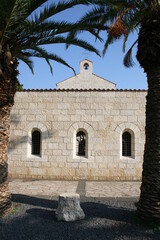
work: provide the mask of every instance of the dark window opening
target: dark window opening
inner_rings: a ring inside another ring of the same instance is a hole
[[[36,130],[37,131],[33,131],[32,134],[32,155],[40,156],[40,150],[41,136],[40,132]]]
[[[77,150],[76,155],[79,156],[86,156],[86,135],[83,131],[79,131],[76,136],[77,148]]]
[[[131,157],[131,134],[128,132],[124,132],[122,136],[122,156],[127,156]]]
[[[89,69],[89,65],[90,64],[86,63],[83,65],[84,69],[84,70],[88,70]]]

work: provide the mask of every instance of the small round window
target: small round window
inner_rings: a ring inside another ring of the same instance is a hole
[[[88,63],[84,63],[83,68],[85,69],[83,70],[88,70],[89,68],[89,64]]]

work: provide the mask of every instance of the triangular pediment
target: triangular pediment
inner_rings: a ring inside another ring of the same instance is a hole
[[[93,73],[93,62],[89,60],[86,59],[80,62],[80,73],[75,76],[74,76],[63,81],[58,83],[57,86],[58,89],[115,89],[116,86],[117,85]]]

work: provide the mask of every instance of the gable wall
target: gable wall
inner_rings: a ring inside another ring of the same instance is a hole
[[[58,89],[107,89],[114,89],[116,85],[113,83],[103,79],[93,74],[87,74],[82,73],[84,74],[80,74],[68,79],[69,80],[65,80],[57,84]]]
[[[139,180],[141,176],[145,134],[144,132],[145,120],[145,101],[146,91],[50,91],[52,92],[45,91],[39,92],[25,91],[16,93],[15,102],[11,116],[10,144],[9,145],[9,176],[13,178],[54,179],[72,179],[105,180]],[[121,139],[122,133],[126,128],[134,132],[135,149],[133,158],[121,157]],[[75,137],[77,129],[84,129],[88,134],[88,158],[75,156]],[[35,157],[31,155],[31,132],[33,128],[39,129],[42,134],[42,153],[41,157]]]
[[[57,84],[57,88],[60,89],[98,89],[115,89],[116,85],[116,84],[98,76],[94,74],[93,73],[93,64],[91,61],[84,59],[86,60],[81,61],[80,64],[80,74],[79,74],[68,79],[60,82]],[[89,66],[87,67],[89,68],[85,69],[85,65]]]

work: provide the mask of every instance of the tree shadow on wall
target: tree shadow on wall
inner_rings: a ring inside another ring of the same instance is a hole
[[[14,151],[15,148],[21,144],[27,143],[26,144],[29,142],[31,142],[31,138],[27,135],[25,136],[10,136],[11,138],[9,142],[8,153],[12,153],[10,152]],[[43,136],[43,140],[48,139],[49,139],[55,136],[56,132],[56,131],[45,131],[42,133],[44,137]],[[15,139],[12,139],[13,138]]]
[[[145,240],[154,239],[159,239],[159,235],[157,233],[138,225],[134,222],[135,210],[114,206],[108,205],[107,202],[90,202],[90,199],[83,202],[81,204],[86,216],[84,220],[73,222],[58,222],[55,217],[55,210],[57,207],[57,201],[53,199],[53,200],[27,196],[23,195],[13,195],[12,197],[15,205],[16,204],[20,203],[20,205],[15,213],[12,214],[8,217],[0,221],[0,225],[1,239],[6,240],[10,239],[11,240],[59,240],[99,240],[108,239],[112,240],[123,239],[141,239]]]
[[[19,136],[13,135],[10,134],[10,138],[8,150],[8,153],[11,153],[18,145],[23,144],[29,142],[31,142],[31,138],[27,135],[23,136]],[[11,113],[10,118],[10,123],[14,125],[15,126],[16,126],[22,121],[18,115],[17,114]],[[51,130],[49,131],[44,131],[42,132],[43,136],[43,139],[49,139],[55,136],[56,134],[56,130]]]
[[[15,125],[19,124],[21,120],[20,121],[20,117],[16,114],[12,113],[10,115],[10,123]]]

